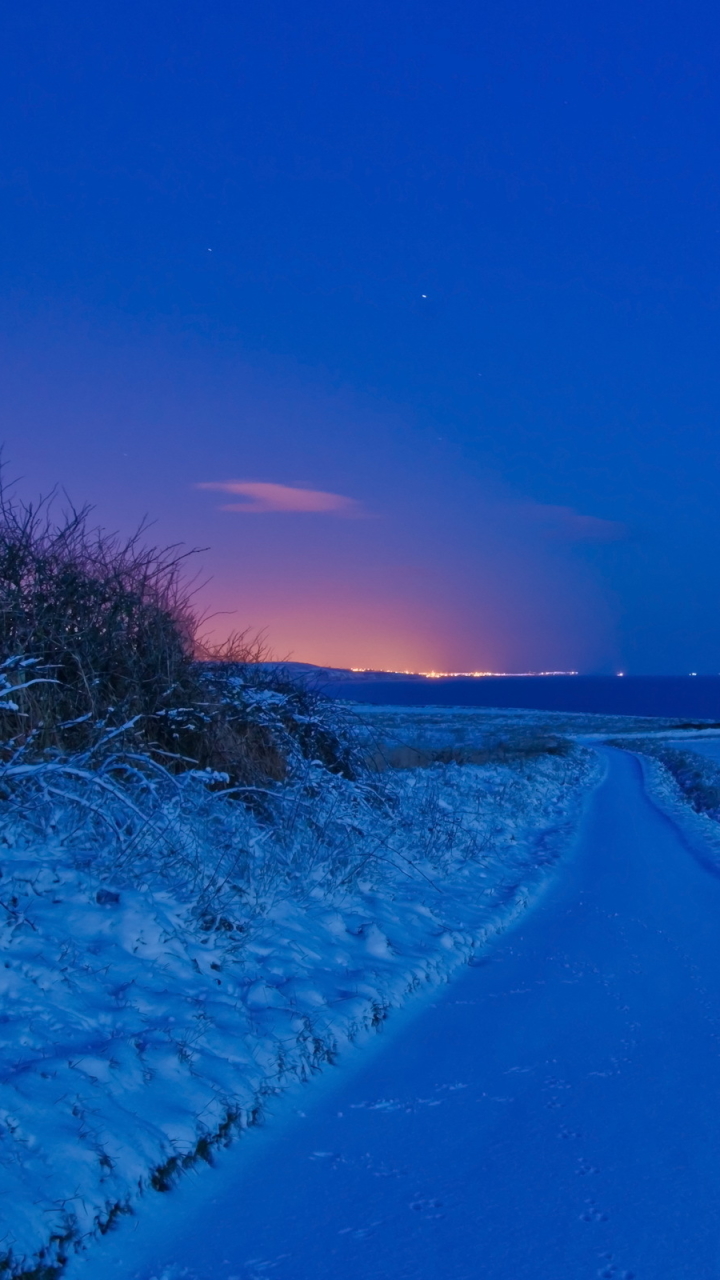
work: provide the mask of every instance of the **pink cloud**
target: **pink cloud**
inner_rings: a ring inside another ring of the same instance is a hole
[[[207,482],[196,484],[195,488],[220,492],[243,497],[245,502],[223,504],[221,510],[254,514],[273,512],[294,513],[310,513],[357,514],[361,505],[354,499],[328,492],[264,482],[228,481],[224,482]]]
[[[580,513],[569,507],[532,503],[526,503],[518,508],[524,515],[535,523],[543,525],[550,536],[564,538],[570,541],[616,541],[627,537],[627,527],[622,523]]]

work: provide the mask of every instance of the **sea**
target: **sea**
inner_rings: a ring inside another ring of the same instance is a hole
[[[720,676],[508,676],[377,679],[322,681],[322,690],[330,696],[368,704],[408,706],[456,706],[528,709],[533,710],[666,717],[720,722]]]

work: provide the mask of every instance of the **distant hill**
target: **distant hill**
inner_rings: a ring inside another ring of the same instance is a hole
[[[280,667],[295,675],[316,679],[321,683],[327,682],[338,683],[361,683],[387,681],[411,681],[424,682],[429,678],[421,674],[370,670],[355,671],[351,669],[326,667],[300,662],[289,661],[280,663],[263,663],[267,668]]]

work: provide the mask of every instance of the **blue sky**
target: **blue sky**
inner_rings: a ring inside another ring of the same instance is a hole
[[[8,469],[28,495],[58,482],[111,526],[131,527],[145,512],[156,518],[156,538],[203,546],[203,601],[219,614],[211,626],[265,626],[276,651],[312,661],[438,669],[566,669],[650,672],[720,671],[718,276],[720,237],[718,12],[710,3],[576,5],[516,3],[217,3],[92,4],[71,0],[6,9],[0,42],[2,266],[0,415]],[[278,486],[256,496],[201,485]],[[335,495],[338,501],[287,496],[300,491]]]

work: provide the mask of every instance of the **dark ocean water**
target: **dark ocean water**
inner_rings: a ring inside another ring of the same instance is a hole
[[[720,676],[674,677],[627,677],[580,676],[538,677],[510,677],[460,678],[335,682],[324,684],[322,690],[333,697],[372,704],[414,706],[465,706],[532,709],[536,710],[720,720]]]

